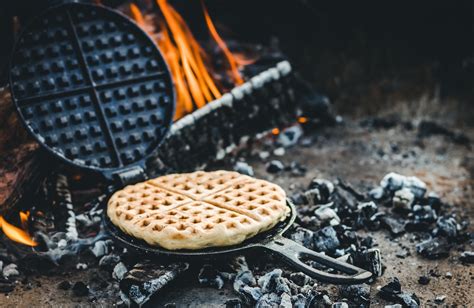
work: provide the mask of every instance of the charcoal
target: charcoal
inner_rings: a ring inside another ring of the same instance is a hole
[[[307,297],[300,293],[292,297],[293,307],[296,308],[306,308],[307,306]]]
[[[402,189],[396,191],[394,194],[392,201],[394,209],[401,211],[409,211],[415,199],[415,196],[410,189],[406,188],[402,188]]]
[[[403,259],[410,255],[410,251],[406,248],[402,247],[404,248],[402,248],[396,252],[396,257]]]
[[[310,230],[301,227],[297,227],[294,232],[291,233],[290,236],[291,239],[306,247],[306,248],[313,249],[314,247],[314,243],[313,239],[314,237],[314,233]]]
[[[440,198],[435,192],[430,192],[428,195],[427,199],[426,197],[426,204],[431,206],[431,207],[437,211],[439,211],[442,205],[442,203]]]
[[[128,271],[126,267],[123,262],[119,262],[119,263],[115,265],[112,275],[115,280],[120,281],[121,281],[127,272]]]
[[[198,280],[200,284],[207,286],[214,287],[218,289],[221,289],[224,285],[224,280],[222,276],[219,271],[218,271],[212,266],[208,264],[205,264],[201,269],[198,276]]]
[[[266,293],[268,294],[263,294],[258,301],[255,306],[256,308],[279,307],[279,306],[281,302],[281,298],[278,294],[274,293]]]
[[[112,269],[114,268],[116,264],[120,262],[120,256],[114,254],[110,254],[102,257],[99,262],[99,266],[108,269]]]
[[[0,293],[7,293],[12,292],[15,288],[15,282],[13,281],[8,280],[0,277]]]
[[[285,293],[290,293],[290,289],[286,279],[282,277],[282,269],[274,269],[274,270],[260,277],[257,282],[261,289],[263,293],[269,293],[274,292],[278,294]]]
[[[153,295],[189,268],[188,263],[172,263],[168,265],[160,265],[149,262],[136,264],[131,270],[126,273],[120,283],[120,291],[124,294],[133,302],[138,305],[142,305],[148,301]]]
[[[349,308],[349,305],[347,303],[343,302],[336,302],[332,304],[331,308]]]
[[[176,303],[166,303],[164,306],[164,308],[176,308],[178,307]]]
[[[333,203],[328,203],[330,204],[323,205],[317,209],[316,209],[314,213],[321,223],[329,223],[329,225],[334,226],[340,224],[341,220],[335,211],[331,208],[332,204]]]
[[[93,248],[91,248],[91,252],[95,255],[94,256],[98,258],[103,256],[109,253],[109,249],[107,244],[106,241],[101,240],[96,242],[95,241]]]
[[[413,224],[416,226],[422,226],[421,230],[436,221],[437,217],[436,212],[428,205],[423,206],[423,205],[416,204],[413,208],[413,214],[414,220]]]
[[[290,171],[292,176],[298,177],[303,176],[306,174],[307,170],[307,168],[299,163],[293,160],[287,168],[289,172]]]
[[[281,300],[279,306],[279,308],[293,308],[292,300],[290,295],[287,293],[283,293],[281,296]]]
[[[433,231],[433,235],[438,236],[445,236],[449,238],[454,238],[458,235],[458,231],[460,227],[454,217],[439,217],[436,222],[436,227]]]
[[[392,236],[398,236],[404,233],[405,231],[406,223],[403,221],[399,219],[393,217],[387,216],[383,216],[381,219],[382,225],[390,232]]]
[[[60,282],[57,287],[59,288],[57,289],[64,290],[69,290],[71,288],[71,284],[70,282],[65,280],[65,281]]]
[[[395,304],[391,305],[385,305],[384,308],[402,308],[402,305],[400,304]]]
[[[422,285],[428,285],[431,279],[429,277],[425,276],[420,276],[418,280],[418,283]]]
[[[236,162],[233,169],[237,172],[246,175],[254,177],[254,171],[252,167],[247,163],[242,161],[237,161],[239,162]]]
[[[379,277],[383,275],[383,270],[381,254],[379,249],[372,248],[365,250],[358,250],[350,254],[349,259],[350,263],[354,265],[369,271],[375,275],[373,276]]]
[[[308,284],[311,280],[311,278],[307,275],[301,272],[297,272],[295,273],[291,273],[290,276],[290,280],[292,281],[299,286],[303,286]]]
[[[255,278],[249,268],[244,257],[241,256],[234,259],[231,265],[237,272],[233,285],[233,288],[237,293],[241,294],[248,304],[254,303],[260,299],[263,294],[260,288],[255,286],[257,283]]]
[[[299,140],[302,136],[303,135],[303,131],[300,125],[295,125],[290,127],[283,130],[278,136],[276,140],[276,144],[285,148],[288,148],[293,146],[297,144]]]
[[[366,237],[362,239],[360,243],[361,247],[370,248],[374,246],[374,239],[370,236],[366,236]]]
[[[327,226],[320,230],[315,233],[313,238],[314,240],[314,246],[317,251],[322,252],[329,252],[333,251],[337,248],[339,247],[340,243],[338,239],[337,234],[335,230],[332,226]]]
[[[284,156],[286,151],[285,152],[285,148],[281,147],[276,148],[274,151],[273,149],[273,154],[276,156]]]
[[[420,306],[420,301],[414,292],[411,294],[404,292],[398,295],[397,294],[398,302],[403,305],[402,306],[406,307],[415,308]]]
[[[89,287],[84,283],[80,281],[78,282],[77,282],[72,286],[72,290],[74,295],[80,297],[87,296],[89,293]]]
[[[460,258],[460,259],[462,262],[471,264],[474,263],[474,252],[472,251],[465,251],[461,253]]]
[[[435,297],[435,302],[439,304],[441,304],[445,301],[446,297],[446,295],[439,295]]]
[[[242,308],[243,306],[242,302],[238,299],[230,299],[225,302],[225,307],[228,308]]]
[[[451,279],[453,276],[454,275],[450,272],[446,272],[445,276],[446,278]]]
[[[426,184],[416,177],[409,177],[405,176],[392,172],[386,175],[385,175],[380,184],[385,190],[393,193],[403,188],[407,188],[413,193],[416,198],[422,198],[426,191]]]
[[[76,269],[80,270],[84,270],[88,268],[88,265],[84,263],[77,263],[76,265]]]
[[[389,296],[396,294],[401,294],[401,285],[398,278],[396,277],[391,277],[388,283],[380,289],[380,294],[382,298],[386,295]]]
[[[308,189],[305,193],[306,197],[311,204],[325,204],[329,202],[331,197],[335,190],[334,184],[327,180],[318,178],[314,178],[309,185]]]
[[[258,154],[260,158],[260,159],[265,160],[269,157],[270,157],[270,153],[266,151],[262,151],[258,153]]]
[[[384,196],[384,190],[383,188],[379,186],[380,187],[376,187],[369,191],[369,195],[372,199],[377,200],[381,200]]]
[[[420,243],[416,245],[416,249],[419,254],[424,257],[428,259],[440,259],[445,258],[449,256],[450,244],[443,238],[431,238]]]
[[[339,294],[344,298],[350,299],[353,303],[361,305],[368,305],[370,302],[370,286],[366,284],[361,284],[357,285],[344,285],[339,287]]]
[[[6,279],[10,279],[10,277],[14,277],[19,275],[18,267],[16,264],[12,263],[3,268],[2,273],[4,278],[5,277]]]
[[[304,195],[305,194],[299,193],[295,193],[297,194],[293,194],[290,198],[293,204],[296,205],[300,205],[307,204],[308,201]]]
[[[272,160],[266,165],[266,169],[268,173],[276,174],[284,170],[285,167],[281,161],[277,160]]]

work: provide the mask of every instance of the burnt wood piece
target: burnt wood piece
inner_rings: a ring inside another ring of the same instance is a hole
[[[193,170],[215,160],[221,159],[235,149],[242,142],[274,127],[282,127],[296,121],[297,102],[291,66],[288,61],[282,61],[275,66],[257,75],[228,93],[174,123],[158,152],[159,159],[150,161],[150,166],[158,160],[172,170],[180,172]]]
[[[37,144],[28,138],[25,130],[19,121],[16,113],[11,102],[9,92],[4,88],[0,88],[0,117],[2,120],[0,126],[0,215],[4,215],[12,209],[16,207],[20,200],[31,201],[45,175],[45,166]]]

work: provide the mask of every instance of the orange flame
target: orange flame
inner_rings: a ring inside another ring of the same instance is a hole
[[[154,38],[162,53],[170,69],[177,95],[177,100],[175,120],[203,106],[207,103],[221,96],[221,92],[208,70],[209,62],[206,55],[182,17],[166,0],[156,0],[164,18],[158,22],[154,21],[151,15],[143,15],[138,6],[133,3],[129,5],[131,17],[146,31]],[[203,2],[202,4],[207,25],[212,37],[221,49],[229,64],[231,76],[237,85],[244,82],[237,67],[251,63],[243,56],[231,53],[224,42],[218,34]],[[159,33],[154,29],[158,26]]]
[[[7,237],[14,241],[25,245],[32,246],[37,246],[37,244],[30,236],[26,230],[28,217],[30,212],[20,212],[20,218],[23,229],[21,229],[9,223],[0,215],[0,227],[3,231]]]
[[[211,19],[203,1],[201,0],[202,5],[204,14],[208,28],[213,38],[222,50],[229,63],[231,70],[232,76],[238,86],[244,82],[238,69],[238,65],[236,60],[233,55],[228,48],[226,44],[219,35]]]

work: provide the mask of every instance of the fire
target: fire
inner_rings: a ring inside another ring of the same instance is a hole
[[[164,18],[157,23],[149,16],[144,16],[136,4],[130,3],[130,12],[134,20],[154,38],[162,53],[170,69],[176,89],[177,101],[175,120],[196,109],[221,96],[221,92],[209,71],[210,65],[206,55],[182,17],[166,0],[155,0]],[[237,85],[244,82],[238,68],[247,62],[241,57],[237,58],[231,53],[219,35],[203,3],[202,5],[208,28],[212,37],[221,49],[229,64],[231,77]],[[159,33],[153,30],[156,25],[159,29]]]
[[[229,63],[231,69],[232,75],[236,83],[236,84],[240,85],[244,82],[238,69],[238,65],[236,60],[233,55],[228,48],[225,42],[221,38],[217,32],[217,31],[202,0],[201,1],[202,6],[208,28],[212,36],[224,53]]]
[[[27,223],[29,215],[29,212],[19,212],[22,228],[19,228],[9,223],[0,215],[0,227],[3,231],[7,237],[14,241],[25,245],[32,246],[37,246],[37,244],[30,236],[27,231]]]

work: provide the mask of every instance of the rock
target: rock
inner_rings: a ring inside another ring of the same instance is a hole
[[[242,161],[238,161],[234,166],[233,170],[239,173],[253,177],[254,175],[254,171],[252,167],[247,163]]]
[[[405,211],[407,211],[411,210],[411,206],[415,200],[415,196],[410,189],[406,188],[402,188],[402,189],[396,191],[392,200],[393,205],[394,209]]]
[[[126,267],[123,262],[119,262],[119,263],[115,265],[112,275],[115,280],[120,281],[122,280],[125,274],[128,271]]]
[[[282,162],[277,160],[273,160],[269,162],[266,167],[267,172],[274,174],[283,171],[285,167],[284,166]]]
[[[450,272],[446,272],[445,276],[446,278],[451,279],[453,276],[454,275]]]
[[[4,267],[2,271],[3,276],[7,279],[10,279],[10,277],[14,277],[19,275],[21,273],[19,273],[17,265],[13,263],[11,263]]]
[[[80,281],[78,282],[77,282],[73,285],[72,290],[74,295],[80,297],[87,296],[89,293],[89,289],[87,285]]]
[[[418,283],[422,285],[428,285],[430,281],[430,278],[426,276],[420,276],[418,280]]]
[[[471,264],[474,263],[474,252],[472,251],[465,251],[461,253],[460,259],[462,262]]]
[[[288,148],[293,146],[297,144],[299,140],[303,135],[303,131],[300,125],[295,125],[290,127],[283,130],[278,136],[276,140],[276,143],[281,146],[285,148]]]
[[[215,268],[208,264],[205,264],[201,269],[198,276],[198,280],[200,284],[207,286],[216,287],[214,288],[221,289],[224,285],[224,280],[222,276],[220,274]]]
[[[338,239],[337,234],[335,230],[332,226],[328,226],[321,229],[314,234],[314,246],[316,251],[321,252],[328,252],[333,251],[337,248],[339,247],[340,243]]]
[[[431,238],[416,245],[416,249],[419,254],[428,259],[440,259],[445,258],[449,256],[450,246],[447,241],[443,238]]]

